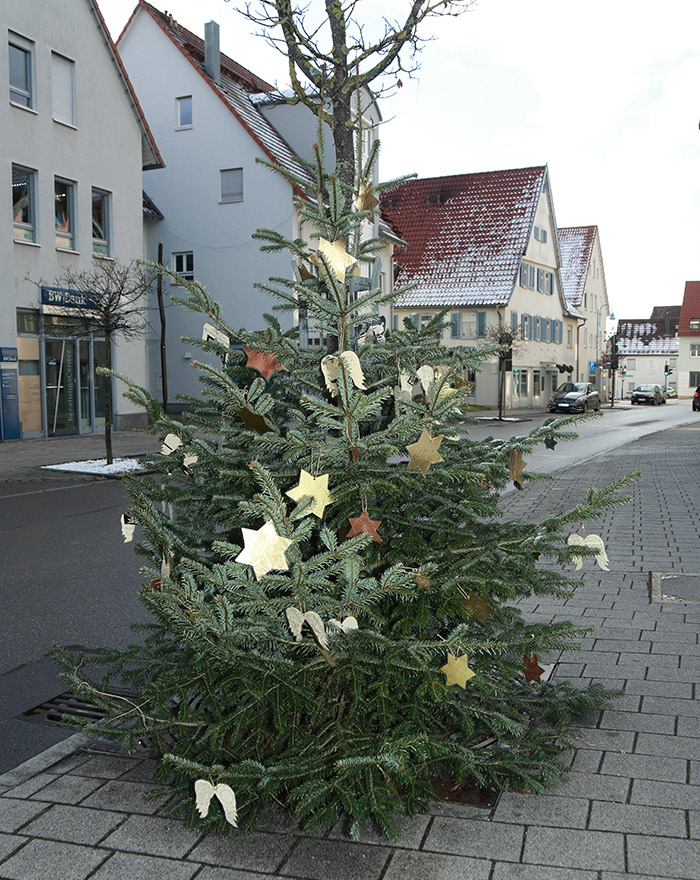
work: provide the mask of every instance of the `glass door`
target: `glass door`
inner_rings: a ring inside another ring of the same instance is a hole
[[[45,339],[45,359],[47,426],[49,436],[78,433],[78,407],[77,402],[75,341],[71,339]]]

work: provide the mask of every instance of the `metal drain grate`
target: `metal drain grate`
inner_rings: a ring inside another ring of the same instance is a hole
[[[22,713],[17,717],[23,720],[67,728],[74,727],[70,723],[62,719],[62,715],[71,715],[95,723],[104,719],[105,713],[103,709],[76,695],[71,692],[66,692]],[[111,688],[108,693],[119,696],[132,697],[136,696],[135,692],[123,689]]]
[[[700,604],[700,574],[688,573],[672,573],[650,572],[650,593],[652,602],[668,603]]]

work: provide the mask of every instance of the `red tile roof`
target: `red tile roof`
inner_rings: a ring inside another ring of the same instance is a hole
[[[409,248],[394,255],[398,266],[397,285],[415,281],[416,288],[397,300],[397,307],[440,306],[506,305],[512,293],[521,259],[527,247],[538,201],[546,175],[546,166],[413,180],[383,194],[381,202],[383,216],[409,244]]]
[[[301,163],[297,155],[277,131],[260,113],[251,100],[251,95],[263,91],[272,92],[275,88],[221,52],[221,84],[215,83],[206,71],[204,65],[204,40],[179,24],[171,16],[161,12],[145,0],[140,0],[137,8],[143,8],[156,22],[221,99],[273,163],[285,168],[309,183],[312,178]]]
[[[562,264],[561,271],[562,283],[566,300],[570,305],[579,306],[582,301],[591,258],[597,230],[597,226],[560,228],[558,232]]]
[[[690,336],[700,336],[700,330],[690,330],[690,321],[694,319],[700,319],[700,281],[686,281],[678,328],[679,335]]]

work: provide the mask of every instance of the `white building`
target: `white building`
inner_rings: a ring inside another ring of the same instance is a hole
[[[117,42],[120,52],[166,162],[165,170],[144,175],[144,188],[164,218],[150,225],[147,233],[149,258],[157,260],[159,244],[163,247],[163,261],[182,276],[200,281],[223,307],[224,316],[231,326],[257,332],[266,326],[263,315],[270,312],[277,301],[255,287],[273,276],[291,278],[292,269],[288,252],[261,254],[253,235],[258,228],[272,229],[287,238],[303,237],[311,231],[301,227],[294,203],[294,195],[303,195],[303,187],[293,187],[287,180],[259,163],[259,159],[287,169],[313,185],[299,158],[312,159],[312,145],[317,139],[317,120],[305,106],[289,106],[270,84],[219,51],[219,26],[214,22],[206,23],[204,40],[182,26],[169,15],[141,0]],[[178,308],[167,306],[167,377],[170,402],[175,393],[199,394],[198,377],[189,364],[195,353],[179,341],[181,336],[201,336],[202,318]],[[362,109],[366,150],[376,134],[379,112],[375,101],[370,98]],[[160,389],[159,340],[154,336],[150,342],[150,384],[157,395]],[[382,279],[391,285],[391,247],[385,249]],[[284,329],[291,327],[293,315],[285,311],[277,314]],[[326,136],[327,166],[333,168],[332,137]],[[166,295],[182,293],[175,282],[165,280]],[[322,341],[310,328],[309,343],[321,345]]]
[[[619,319],[615,336],[619,359],[615,395],[616,399],[629,398],[633,389],[642,384],[656,384],[679,391],[679,372],[678,367],[679,345],[678,328],[682,306],[655,306],[649,319]]]
[[[39,3],[22,0],[0,0],[3,37],[0,49],[0,90],[7,97],[0,105],[0,158],[4,166],[2,189],[12,206],[12,225],[0,238],[0,347],[2,363],[2,435],[5,439],[100,430],[104,425],[104,379],[94,372],[104,361],[104,340],[78,334],[70,308],[73,292],[49,290],[67,268],[77,272],[91,268],[94,259],[127,262],[142,256],[142,169],[160,167],[163,163],[96,4],[90,0],[43,0]],[[112,366],[142,383],[146,376],[145,342],[139,340],[116,346]],[[118,393],[114,397],[116,428],[124,428],[144,421],[144,415]]]

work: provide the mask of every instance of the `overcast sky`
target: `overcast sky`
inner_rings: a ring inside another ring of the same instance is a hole
[[[428,29],[435,38],[422,51],[420,70],[414,80],[403,77],[403,87],[380,105],[384,116],[380,176],[385,179],[412,172],[425,177],[549,164],[558,226],[599,225],[609,298],[616,318],[649,316],[653,305],[681,303],[685,280],[700,277],[700,0],[480,0],[463,17],[433,21]],[[220,23],[222,51],[280,88],[287,85],[285,60],[263,42],[225,0],[164,0],[154,3],[201,37],[206,20],[214,19]],[[116,40],[135,4],[128,0],[97,0],[113,36]],[[368,15],[408,7],[408,0],[361,0],[357,14]]]

